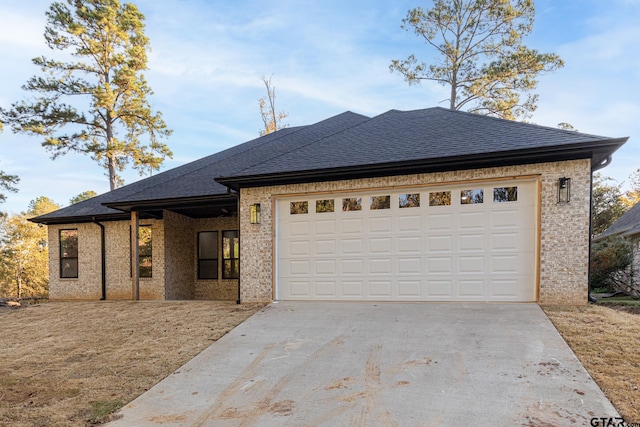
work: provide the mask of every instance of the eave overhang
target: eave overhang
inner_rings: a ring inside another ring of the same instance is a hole
[[[446,157],[387,163],[380,163],[342,167],[251,175],[221,177],[214,179],[219,183],[224,185],[236,191],[243,187],[257,187],[269,185],[280,185],[311,182],[366,178],[437,172],[540,163],[584,159],[591,158],[593,170],[628,140],[628,137],[560,146],[538,148],[459,156]]]

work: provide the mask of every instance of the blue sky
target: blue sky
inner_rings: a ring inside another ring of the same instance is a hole
[[[371,116],[393,109],[408,110],[446,105],[447,89],[432,82],[409,87],[399,75],[388,72],[390,59],[402,59],[412,53],[427,63],[433,54],[419,39],[399,27],[408,10],[419,5],[427,9],[432,2],[413,0],[330,0],[316,1],[272,0],[268,2],[253,0],[138,0],[134,2],[146,17],[146,31],[152,46],[146,78],[155,92],[150,101],[155,109],[160,110],[174,134],[167,141],[175,156],[164,163],[163,171],[257,137],[261,124],[257,100],[266,94],[260,77],[273,75],[278,109],[288,112],[290,126],[310,124],[348,110]],[[557,52],[567,63],[561,71],[541,77],[537,92],[540,98],[532,123],[554,127],[561,122],[568,122],[582,132],[614,137],[631,136],[627,144],[614,155],[613,164],[601,172],[624,182],[640,165],[640,28],[640,0],[536,0],[536,26],[525,44],[543,52]],[[0,170],[20,176],[19,193],[10,195],[1,210],[13,212],[25,211],[29,202],[42,194],[65,206],[70,198],[86,190],[108,192],[108,182],[103,169],[84,155],[70,154],[52,161],[37,138],[13,134],[7,127],[0,136]],[[45,12],[51,2],[42,0],[0,3],[0,105],[5,108],[26,95],[19,87],[38,71],[31,63],[31,57],[53,54],[44,43]],[[123,174],[127,184],[141,178],[134,170]]]

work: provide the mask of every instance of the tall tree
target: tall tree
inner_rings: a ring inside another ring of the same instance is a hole
[[[275,103],[276,97],[275,92],[275,88],[271,83],[271,77],[267,78],[263,76],[262,80],[265,85],[267,92],[267,96],[259,99],[259,107],[264,126],[264,130],[260,130],[260,137],[265,135],[287,127],[288,124],[281,122],[288,117],[288,113],[281,111],[280,112],[276,111]]]
[[[593,200],[592,213],[592,232],[593,236],[597,236],[603,232],[628,210],[622,200],[622,195],[619,184],[613,179],[609,177],[604,177],[599,173],[595,173],[593,179],[593,183],[592,196]]]
[[[0,295],[21,298],[27,296],[46,296],[48,292],[48,258],[47,229],[36,224],[29,222],[28,218],[45,214],[61,207],[47,197],[41,196],[31,202],[26,212],[15,214],[0,218]]]
[[[97,196],[96,192],[92,190],[88,190],[78,194],[70,199],[69,203],[70,205],[75,204],[80,202]]]
[[[11,175],[7,174],[3,171],[0,171],[0,192],[0,204],[6,200],[6,196],[3,192],[17,192],[17,188],[16,186],[19,181],[19,177],[15,175]],[[2,132],[3,126],[1,121],[0,124],[0,133]]]
[[[45,137],[42,144],[55,158],[72,151],[88,155],[107,169],[111,189],[117,188],[119,180],[118,173],[130,164],[141,173],[159,169],[164,159],[173,156],[167,145],[158,140],[171,134],[159,113],[152,111],[147,97],[153,93],[141,72],[147,68],[147,53],[150,49],[148,38],[144,34],[144,17],[133,4],[122,4],[117,0],[67,0],[53,3],[46,15],[45,41],[52,50],[68,51],[75,60],[61,61],[40,56],[32,60],[42,71],[44,76],[33,76],[22,88],[36,96],[13,104],[10,110],[0,109],[0,120],[10,125],[15,132]]]
[[[622,196],[622,203],[628,208],[632,208],[635,204],[640,203],[640,167],[636,171],[630,174],[629,179],[631,188]]]
[[[523,45],[523,39],[531,32],[535,14],[533,0],[434,0],[432,9],[426,11],[419,7],[410,10],[402,22],[402,28],[413,32],[438,54],[440,59],[430,64],[419,62],[414,54],[403,60],[391,60],[390,71],[401,73],[410,85],[426,80],[434,81],[450,87],[449,108],[457,110],[464,109],[473,112],[492,115],[507,119],[526,118],[535,110],[538,96],[530,92],[536,88],[538,75],[544,72],[551,72],[563,66],[563,62],[558,55],[538,52]]]

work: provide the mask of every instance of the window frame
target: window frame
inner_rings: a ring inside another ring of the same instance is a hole
[[[144,224],[146,225],[139,225],[138,228],[138,268],[139,278],[148,279],[153,278],[153,229],[152,225]],[[150,234],[149,251],[149,255],[142,255],[141,247],[140,230],[143,228],[148,229]],[[150,266],[148,276],[146,273],[143,275],[143,270],[141,266],[142,261],[148,259],[150,262]]]
[[[222,279],[239,279],[239,230],[222,230],[222,257],[223,261],[222,266]],[[227,256],[226,249],[226,239],[230,239],[231,243],[229,247],[229,256]],[[229,270],[231,274],[227,274],[227,263],[231,266]],[[234,240],[237,241],[237,250],[235,250],[236,246]],[[227,236],[231,234],[228,238]]]
[[[218,230],[205,230],[197,232],[197,280],[217,280],[219,277],[219,234],[220,234]],[[215,234],[214,241],[215,252],[216,258],[205,258],[201,256],[201,234]],[[202,277],[201,261],[215,261],[214,277]]]
[[[79,258],[78,231],[77,227],[72,229],[58,229],[59,249],[59,277],[62,279],[77,279],[79,276]],[[70,231],[75,231],[76,246],[75,249],[75,257],[66,255],[63,251],[64,250],[62,236],[63,232],[67,232]],[[64,260],[75,260],[75,275],[64,275],[65,268],[63,266]]]

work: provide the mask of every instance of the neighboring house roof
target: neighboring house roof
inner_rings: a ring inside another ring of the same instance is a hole
[[[596,239],[600,239],[610,235],[619,234],[628,236],[640,234],[640,203],[637,203],[617,220],[601,234]]]
[[[215,154],[128,185],[88,200],[33,219],[41,223],[58,223],[127,218],[126,212],[133,210],[147,211],[170,209],[194,216],[199,215],[198,207],[232,201],[236,196],[229,192],[229,188],[237,190],[241,187],[402,174],[589,158],[594,167],[609,158],[628,138],[611,138],[516,122],[436,107],[406,112],[393,110],[372,118],[349,112],[343,113],[312,125],[283,129]]]

